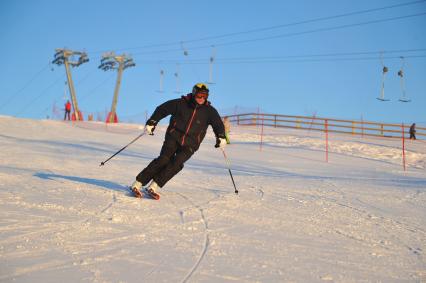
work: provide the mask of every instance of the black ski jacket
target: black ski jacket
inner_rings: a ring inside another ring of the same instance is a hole
[[[181,146],[188,146],[195,152],[199,147],[206,134],[208,126],[211,125],[216,136],[216,137],[225,138],[225,132],[223,123],[220,116],[215,108],[206,100],[205,104],[200,105],[195,102],[191,94],[188,94],[180,98],[167,101],[156,108],[149,121],[156,123],[165,117],[171,114],[170,122],[166,134],[166,138],[172,138],[178,141]]]

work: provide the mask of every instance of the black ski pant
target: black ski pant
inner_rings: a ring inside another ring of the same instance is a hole
[[[163,187],[170,179],[183,169],[185,162],[194,154],[192,148],[185,146],[181,146],[175,139],[167,136],[164,142],[159,156],[155,159],[144,169],[137,175],[136,180],[140,182],[145,186],[153,179],[159,186],[159,187]]]
[[[70,111],[68,111],[66,110],[64,115],[64,119],[65,121],[67,117],[69,121],[70,119]]]

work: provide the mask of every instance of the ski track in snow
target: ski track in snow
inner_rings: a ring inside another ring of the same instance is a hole
[[[372,213],[364,209],[356,207],[357,206],[348,203],[344,203],[335,198],[330,197],[318,194],[319,195],[313,195],[299,194],[303,196],[295,197],[293,191],[292,196],[282,197],[277,195],[269,196],[278,199],[294,201],[304,204],[308,203],[306,197],[311,198],[312,201],[324,201],[330,204],[336,205],[353,212],[361,217],[366,221],[370,221],[375,225],[380,226],[399,246],[404,247],[407,251],[411,252],[421,260],[422,260],[422,249],[418,247],[413,247],[408,244],[397,235],[401,230],[415,234],[421,234],[421,238],[426,238],[426,233],[421,227],[413,227],[407,223],[403,223],[399,221]],[[329,191],[334,189],[334,192],[337,192],[344,200],[345,196],[341,190],[337,190],[338,186],[336,183],[328,180],[323,180],[326,184],[325,188]],[[359,238],[337,229],[333,232],[349,239],[365,243],[365,239]],[[259,201],[264,201],[264,193],[262,189],[251,187],[249,189],[254,193],[259,192],[260,197]],[[265,200],[263,206],[278,212],[282,212],[275,207],[268,204],[268,200]],[[386,249],[387,242],[377,243],[382,246],[382,248]],[[354,199],[364,206],[367,204],[360,201],[360,200],[356,198]]]
[[[183,199],[190,203],[193,207],[197,208],[200,213],[200,218],[204,225],[204,242],[200,253],[197,260],[181,282],[187,282],[196,271],[206,254],[208,250],[209,244],[209,240],[208,223],[204,214],[203,208],[199,205],[195,204],[191,199],[187,197],[183,194],[181,193],[177,193],[177,195],[181,196]],[[207,204],[209,203],[208,201]]]

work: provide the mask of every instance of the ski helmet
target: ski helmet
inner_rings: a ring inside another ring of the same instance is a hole
[[[207,95],[206,97],[208,96],[209,92],[209,90],[206,84],[200,83],[198,83],[193,87],[192,92],[193,96],[194,96],[199,93],[202,93]]]

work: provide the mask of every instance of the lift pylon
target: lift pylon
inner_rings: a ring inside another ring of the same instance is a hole
[[[118,118],[116,112],[116,108],[118,99],[118,95],[121,83],[122,74],[124,70],[130,67],[134,67],[135,65],[132,58],[125,54],[121,55],[117,55],[113,52],[108,52],[110,53],[106,53],[102,56],[101,63],[98,68],[99,68],[105,71],[110,70],[114,70],[114,69],[118,70],[117,75],[117,79],[111,109],[107,116],[106,123],[118,123]]]
[[[69,89],[71,97],[72,104],[74,111],[72,114],[72,120],[83,120],[83,116],[79,110],[73,82],[69,66],[76,67],[80,66],[80,65],[89,61],[87,54],[85,52],[75,51],[70,50],[63,48],[65,49],[56,49],[55,51],[54,60],[51,62],[54,64],[60,65],[64,64],[66,72]],[[74,55],[78,57],[78,60],[73,60]]]

